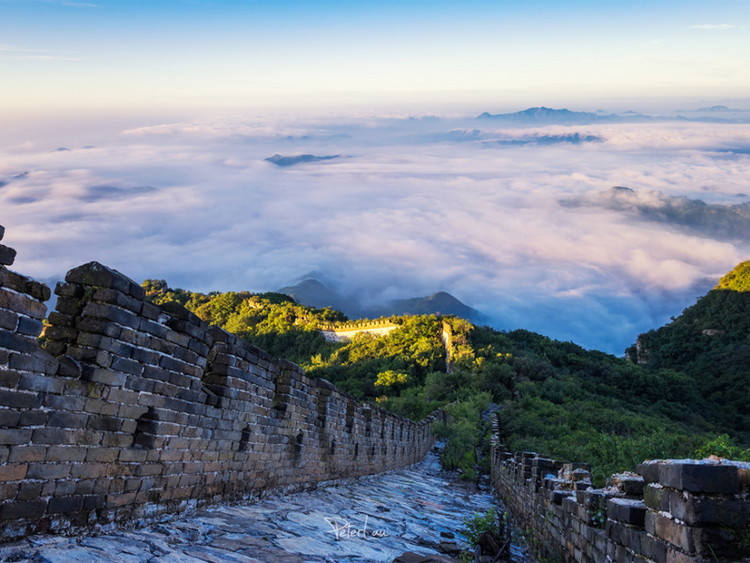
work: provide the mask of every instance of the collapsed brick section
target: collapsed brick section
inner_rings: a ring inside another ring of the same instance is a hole
[[[593,489],[590,479],[590,467],[586,464],[565,464],[527,452],[511,454],[495,438],[491,462],[493,483],[517,524],[532,538],[532,542],[545,558],[570,563],[614,562],[621,563],[711,563],[750,560],[750,464],[725,460],[661,460],[638,465],[638,475],[630,473],[613,475],[604,489]]]
[[[2,246],[0,254],[0,344],[0,536],[4,541],[39,532],[72,532],[187,512],[212,503],[246,501],[272,491],[288,491],[403,467],[421,460],[432,445],[431,425],[442,411],[416,423],[362,403],[324,380],[311,380],[296,364],[275,358],[220,328],[210,326],[180,306],[158,307],[145,301],[145,293],[139,285],[118,272],[94,262],[72,269],[54,291],[59,297],[40,346],[38,341],[51,291],[45,286],[6,269],[16,253]]]

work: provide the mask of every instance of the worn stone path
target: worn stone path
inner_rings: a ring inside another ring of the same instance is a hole
[[[443,532],[453,532],[461,545],[463,539],[459,534],[463,518],[495,505],[491,491],[454,483],[440,468],[436,452],[432,450],[423,461],[410,468],[379,476],[363,478],[349,484],[263,500],[248,506],[211,508],[191,516],[130,531],[119,531],[90,537],[72,538],[46,536],[33,538],[0,547],[0,562],[83,563],[105,561],[112,563],[348,563],[389,562],[405,551],[427,554],[435,553]]]

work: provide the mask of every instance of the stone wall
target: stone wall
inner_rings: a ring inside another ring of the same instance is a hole
[[[220,328],[210,326],[180,306],[160,308],[145,301],[144,289],[123,275],[95,262],[73,269],[55,289],[58,298],[55,312],[50,313],[42,347],[38,342],[51,292],[47,287],[7,269],[16,253],[0,244],[0,538],[8,540],[39,532],[72,532],[191,511],[211,503],[244,501],[271,491],[288,491],[403,467],[421,460],[432,445],[431,424],[442,412],[416,423],[363,403],[324,380],[309,379],[297,365],[277,359]]]
[[[498,444],[492,447],[492,481],[517,525],[524,530],[533,548],[546,560],[582,563],[707,563],[748,561],[750,556],[750,464],[725,460],[665,460],[646,462],[638,466],[638,474],[629,473],[611,476],[605,489],[593,489],[590,479],[590,466],[580,463],[562,463],[527,452],[511,454]]]
[[[386,335],[401,326],[388,320],[374,320],[376,321],[354,322],[325,325],[318,327],[326,340],[336,342],[340,342],[352,339],[356,334],[364,332],[378,336]]]

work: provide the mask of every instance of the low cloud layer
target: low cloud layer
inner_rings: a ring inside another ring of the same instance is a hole
[[[711,238],[735,241],[741,244],[750,241],[750,203],[730,204],[709,204],[699,199],[693,199],[683,196],[677,197],[668,195],[659,191],[637,192],[629,188],[617,186],[604,191],[562,200],[561,204],[567,207],[594,207],[625,212],[646,220],[680,227],[693,234]],[[747,194],[735,194],[738,199],[747,199]]]
[[[642,331],[659,326],[692,302],[730,268],[748,257],[750,242],[739,222],[727,232],[706,230],[683,198],[703,200],[708,211],[744,203],[739,194],[750,194],[750,157],[731,150],[750,146],[750,134],[740,126],[691,123],[614,124],[513,129],[474,120],[355,116],[345,118],[287,119],[234,117],[210,122],[176,123],[130,129],[120,134],[62,141],[72,150],[58,153],[37,138],[0,151],[0,224],[7,226],[6,242],[19,251],[15,269],[45,280],[94,259],[116,268],[136,279],[165,278],[171,286],[198,290],[275,290],[313,271],[323,272],[338,291],[355,296],[366,305],[446,291],[489,316],[497,328],[524,328],[620,354]],[[344,157],[282,168],[264,160],[271,155],[344,155]],[[623,197],[609,189],[626,185],[636,194]],[[687,209],[678,221],[664,211]],[[538,140],[532,143],[501,144],[511,139]],[[549,144],[537,139],[569,139]]]

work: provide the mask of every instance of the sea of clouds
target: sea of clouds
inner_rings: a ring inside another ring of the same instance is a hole
[[[62,278],[68,269],[91,260],[101,261],[139,281],[148,278],[166,279],[171,286],[196,290],[275,290],[317,271],[341,293],[355,295],[366,305],[446,291],[487,315],[490,324],[501,329],[524,328],[620,355],[639,333],[662,325],[715,284],[720,276],[750,255],[743,203],[750,201],[750,132],[746,126],[676,122],[504,128],[487,120],[353,115],[344,117],[308,118],[235,116],[203,121],[169,123],[87,135],[79,130],[61,145],[20,136],[0,149],[0,223],[7,228],[5,242],[19,251],[14,270],[49,282]],[[716,231],[688,201],[690,217],[673,213],[685,206],[685,198],[707,202],[708,216],[739,205],[739,224]],[[338,158],[283,167],[264,160],[276,154],[330,156]],[[635,193],[610,190],[616,186],[631,188]]]

